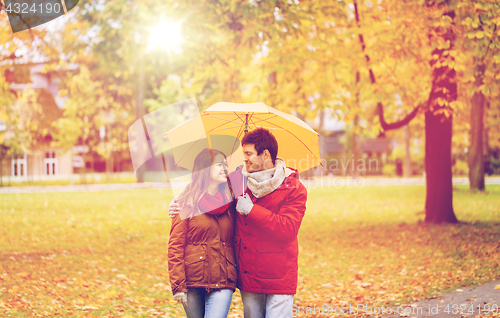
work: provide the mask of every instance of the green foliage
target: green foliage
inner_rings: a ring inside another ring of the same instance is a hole
[[[459,159],[460,160],[456,160],[456,161],[452,168],[453,175],[458,176],[468,176],[469,170],[468,163],[464,161]]]
[[[56,140],[55,145],[66,151],[78,142],[81,142],[91,147],[95,147],[97,141],[97,132],[103,121],[99,116],[108,105],[108,103],[102,90],[102,84],[92,79],[89,69],[85,66],[80,67],[80,73],[74,76],[69,80],[67,91],[69,96],[65,103],[64,112],[64,118],[54,123],[54,125],[58,130],[56,136]]]
[[[457,19],[456,23],[460,37],[458,37],[458,42],[461,46],[461,50],[457,52],[457,60],[460,65],[460,69],[465,71],[461,82],[464,87],[464,91],[468,93],[463,98],[470,98],[475,91],[482,91],[485,96],[492,99],[496,98],[500,93],[500,88],[498,84],[498,79],[500,72],[500,61],[497,57],[500,53],[500,21],[498,17],[500,14],[500,4],[488,0],[471,2],[465,1],[457,1]],[[477,73],[477,66],[483,63],[486,67],[486,72],[482,73]]]
[[[385,163],[382,168],[382,174],[385,176],[396,176],[396,165],[393,163]]]
[[[353,133],[372,137],[377,136],[380,128],[375,112],[377,101],[383,104],[388,122],[400,120],[417,105],[426,105],[432,83],[432,60],[434,67],[447,66],[458,71],[459,99],[451,103],[447,112],[453,112],[455,124],[454,150],[463,152],[471,97],[474,92],[480,91],[493,101],[500,93],[498,82],[500,78],[499,4],[489,0],[440,2],[437,6],[428,1],[404,1],[386,0],[376,3],[358,2],[359,24],[356,20],[352,2],[330,1],[171,1],[148,0],[144,1],[81,2],[75,17],[51,38],[61,37],[56,45],[43,29],[13,34],[1,32],[0,43],[5,43],[5,58],[24,46],[35,45],[34,39],[43,37],[36,49],[51,57],[63,55],[63,62],[56,57],[49,67],[63,69],[70,61],[88,67],[92,83],[99,83],[99,100],[107,102],[103,112],[115,121],[95,119],[94,130],[103,125],[115,134],[98,146],[98,138],[92,137],[92,147],[105,157],[114,151],[126,148],[126,129],[140,113],[140,105],[150,112],[180,100],[195,96],[204,109],[218,101],[245,102],[260,101],[304,119],[314,119],[320,110],[330,108],[343,113],[348,126],[358,117],[358,124],[352,126]],[[148,44],[153,28],[163,21],[180,22],[184,42],[179,53]],[[76,130],[85,130],[83,123],[69,118],[58,123],[70,136],[57,135],[63,145],[78,142]],[[451,42],[435,35],[437,28],[454,31],[454,47],[450,49]],[[487,64],[483,83],[477,86],[475,66],[480,61]],[[10,98],[9,84],[0,75],[0,98]],[[419,122],[412,134],[418,138],[423,130],[423,116],[418,115],[413,123]],[[436,47],[444,50],[441,60],[431,54]],[[61,87],[72,84],[71,76],[63,77]],[[457,14],[453,19],[442,13],[452,9]],[[373,71],[377,83],[371,84],[369,68]],[[367,47],[363,51],[359,42],[361,34]],[[6,108],[0,115],[3,121],[8,117]],[[438,104],[445,105],[449,102],[439,98]],[[499,109],[496,102],[492,102],[492,109]]]
[[[13,148],[12,150],[17,152],[22,151],[26,153],[31,153],[48,133],[47,127],[42,124],[45,117],[42,106],[39,102],[39,91],[32,89],[30,84],[27,84],[18,97],[15,107],[8,120],[8,126],[12,136],[7,143]]]

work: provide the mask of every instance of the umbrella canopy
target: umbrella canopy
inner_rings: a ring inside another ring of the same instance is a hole
[[[284,159],[287,166],[296,169],[299,173],[308,170],[321,164],[319,149],[319,135],[303,121],[292,115],[280,111],[261,103],[233,103],[219,102],[210,107],[198,116],[181,124],[165,134],[169,140],[176,164],[186,168],[192,168],[195,157],[200,152],[196,149],[206,148],[217,149],[225,153],[228,158],[229,171],[233,170],[239,165],[243,164],[243,156],[240,142],[245,133],[259,127],[269,129],[276,138],[278,143],[278,156]],[[234,136],[233,140],[221,136]]]

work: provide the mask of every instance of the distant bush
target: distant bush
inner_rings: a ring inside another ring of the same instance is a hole
[[[396,167],[395,163],[387,163],[383,165],[382,172],[384,176],[395,176],[396,174]]]
[[[452,174],[455,175],[460,175],[467,176],[469,170],[467,162],[463,160],[458,159],[452,167]]]

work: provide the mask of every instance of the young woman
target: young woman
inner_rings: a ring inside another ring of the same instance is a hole
[[[172,291],[175,300],[183,304],[186,314],[188,318],[221,318],[227,316],[237,279],[236,265],[234,257],[233,240],[234,213],[230,204],[230,194],[227,184],[227,174],[225,157],[223,153],[216,150],[204,149],[195,159],[191,182],[179,197],[180,212],[173,220],[170,235],[168,254],[169,273]]]

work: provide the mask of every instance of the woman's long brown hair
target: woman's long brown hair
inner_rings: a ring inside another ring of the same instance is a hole
[[[199,213],[198,203],[201,198],[206,192],[211,180],[211,168],[215,163],[215,159],[219,154],[226,158],[226,156],[221,151],[205,148],[197,156],[195,160],[192,175],[192,180],[186,187],[179,197],[178,201],[182,211],[194,213]],[[226,202],[229,202],[230,198],[230,193],[226,182],[219,185],[219,189],[224,195]]]

